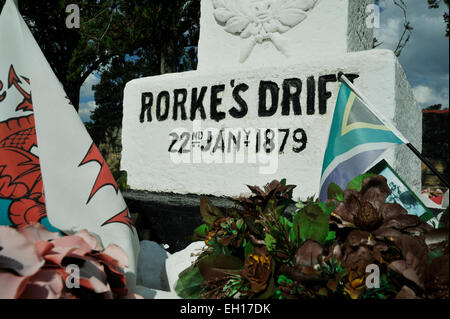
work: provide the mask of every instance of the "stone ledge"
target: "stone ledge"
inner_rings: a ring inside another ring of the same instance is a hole
[[[171,254],[183,249],[190,244],[194,229],[203,223],[200,211],[200,197],[207,197],[214,205],[223,210],[229,209],[235,206],[232,199],[224,197],[194,195],[192,194],[186,195],[171,193],[163,193],[135,190],[127,190],[122,192],[124,198],[132,214],[136,215],[136,225],[140,240],[151,240],[161,244],[169,244],[168,250]]]
[[[136,226],[140,240],[149,240],[154,241],[160,244],[169,244],[168,252],[174,253],[185,248],[192,242],[191,238],[196,227],[200,226],[203,222],[200,212],[200,197],[207,197],[215,206],[224,211],[235,207],[235,203],[232,198],[206,195],[200,195],[190,194],[186,195],[171,193],[161,193],[137,190],[127,190],[122,192],[124,198],[133,216],[136,220]],[[291,213],[296,209],[295,203],[287,207],[286,212]]]

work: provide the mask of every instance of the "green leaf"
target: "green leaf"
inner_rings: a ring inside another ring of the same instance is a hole
[[[327,236],[325,240],[325,242],[329,243],[334,241],[336,238],[336,232],[334,231],[329,231]]]
[[[332,202],[318,202],[315,204],[319,205],[319,206],[322,210],[327,216],[330,216],[333,211],[335,210],[336,206],[336,204]]]
[[[348,190],[352,190],[361,191],[363,180],[369,177],[375,176],[377,174],[370,173],[366,173],[356,177],[351,181],[348,184],[346,188]]]
[[[300,237],[301,243],[309,239],[314,240],[321,244],[324,244],[328,236],[329,227],[328,220],[328,215],[324,213],[319,205],[315,204],[310,204],[301,210],[298,214],[294,216],[294,223],[299,226]]]
[[[117,171],[113,173],[115,179],[120,190],[123,191],[129,189],[130,187],[127,183],[127,171],[123,170],[124,171]]]
[[[331,183],[328,188],[328,200],[333,199],[335,199],[340,201],[341,198],[343,202],[343,196],[344,192],[337,184],[333,183]]]
[[[283,285],[288,285],[293,283],[293,281],[289,278],[283,274],[279,276],[278,281],[277,280],[278,285],[285,284]]]
[[[200,238],[204,238],[210,230],[210,229],[207,224],[202,224],[202,225],[198,227],[194,230],[194,234],[198,235]]]
[[[178,280],[176,284],[175,291],[180,298],[187,299],[201,299],[200,293],[202,289],[201,284],[205,279],[201,274],[198,267],[190,267],[181,273]]]
[[[266,232],[265,239],[266,246],[268,250],[268,251],[272,251],[276,248],[276,244],[277,242],[275,238],[271,235],[267,233]]]
[[[250,253],[251,255],[254,251],[254,245],[249,241],[246,245],[244,251],[245,258],[247,258]]]
[[[240,230],[242,227],[244,223],[243,219],[239,219],[236,223],[237,228]]]
[[[301,209],[305,207],[305,205],[300,199],[296,204],[295,206],[299,209]]]

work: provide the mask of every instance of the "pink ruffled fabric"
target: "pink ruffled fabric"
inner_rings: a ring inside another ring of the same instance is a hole
[[[17,230],[10,227],[0,226],[0,299],[26,298],[39,299],[80,298],[103,298],[107,299],[120,298],[143,298],[137,295],[130,294],[127,288],[123,268],[128,266],[128,259],[126,253],[117,245],[110,245],[104,249],[97,238],[85,230],[70,236],[60,236],[56,233],[48,232],[40,223]],[[79,277],[73,275],[68,266],[75,267],[79,270]],[[79,289],[65,283],[72,283],[77,279],[79,283]]]

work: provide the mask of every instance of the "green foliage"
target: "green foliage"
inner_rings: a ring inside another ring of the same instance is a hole
[[[344,192],[338,185],[334,183],[330,183],[329,188],[328,186],[328,191],[327,195],[329,200],[334,199],[335,199],[342,202],[344,199]]]
[[[361,210],[354,212],[348,203],[336,203],[343,195],[343,190],[333,185],[329,193],[335,200],[324,202],[310,198],[299,205],[297,211],[287,213],[286,209],[289,205],[287,193],[293,190],[293,185],[286,186],[286,182],[273,181],[262,189],[256,186],[249,187],[253,194],[247,198],[240,198],[236,201],[241,206],[222,212],[206,199],[201,199],[200,210],[205,223],[195,230],[196,237],[205,237],[205,242],[208,246],[197,260],[196,265],[201,277],[189,272],[185,273],[187,287],[197,287],[193,291],[183,292],[188,298],[198,292],[198,287],[202,286],[200,294],[203,298],[268,298],[287,299],[295,298],[306,299],[317,298],[350,299],[381,299],[394,298],[405,285],[419,291],[423,285],[412,274],[417,270],[407,269],[403,270],[400,265],[407,265],[404,256],[409,256],[424,267],[437,267],[445,263],[443,246],[424,253],[424,236],[413,236],[406,231],[410,222],[418,223],[415,228],[418,232],[426,228],[418,217],[404,215],[392,206],[385,206],[391,218],[372,228],[363,228],[348,221],[348,214],[361,214]],[[367,264],[380,264],[381,272],[381,288],[368,290],[365,285]],[[360,190],[363,180],[374,174],[363,174],[348,184],[350,189]],[[368,191],[376,199],[379,185],[369,186]],[[448,229],[436,229],[434,235],[440,235]],[[434,290],[431,295],[439,296],[440,291]],[[396,260],[398,266],[390,267]],[[413,290],[401,291],[411,294]]]
[[[156,0],[136,1],[125,1],[120,7],[129,26],[125,29],[131,34],[123,33],[122,29],[118,34],[130,39],[120,53],[111,58],[108,67],[101,70],[101,81],[93,87],[97,107],[91,116],[91,121],[86,125],[92,137],[97,144],[104,140],[108,128],[121,126],[123,107],[122,103],[125,84],[132,79],[157,75],[162,73],[186,71],[195,69],[197,62],[197,46],[199,33],[200,0],[176,0],[170,1]]]
[[[255,248],[251,241],[247,241],[245,238],[243,246],[244,248],[244,257],[245,259],[249,256],[247,255],[254,253],[254,250]]]
[[[69,0],[19,0],[19,10],[76,110],[78,111],[80,99],[80,88],[91,74],[101,75],[100,83],[94,86],[97,109],[92,113],[91,120],[86,126],[96,144],[103,142],[108,129],[121,127],[123,92],[126,82],[136,78],[170,72],[177,72],[195,69],[197,62],[197,46],[199,34],[200,0],[107,0],[103,1],[91,0],[81,0],[76,2],[80,9],[80,28],[68,29],[65,24],[67,16],[66,6],[75,2]],[[5,0],[0,0],[0,9],[3,5]]]
[[[207,233],[211,230],[210,229],[207,224],[205,224],[198,226],[195,230],[194,228],[194,233],[200,238],[205,238]]]
[[[309,205],[305,207],[298,213],[294,216],[293,221],[295,229],[299,229],[299,234],[301,242],[304,242],[310,239],[318,242],[324,244],[328,236],[329,226],[328,221],[329,215],[325,213],[322,209],[320,205],[314,203]]]
[[[114,177],[117,183],[120,190],[123,191],[129,189],[130,187],[127,183],[127,172],[125,171],[119,171],[114,174]]]
[[[373,176],[377,175],[376,174],[368,173],[360,175],[359,175],[349,182],[346,188],[348,190],[352,190],[361,191],[362,186],[362,182],[367,178]]]
[[[201,299],[201,284],[204,280],[204,278],[201,274],[198,267],[190,267],[179,275],[179,278],[176,284],[175,290],[178,296],[185,299]]]
[[[427,0],[428,2],[429,8],[434,9],[436,9],[440,7],[443,1],[443,3],[448,6],[447,7],[448,9],[449,5],[449,0]],[[448,12],[444,12],[443,17],[446,24],[446,31],[445,36],[448,37],[449,37],[449,24],[450,26],[449,12],[447,11]]]

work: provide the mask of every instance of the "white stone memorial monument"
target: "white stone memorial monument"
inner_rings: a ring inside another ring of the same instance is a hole
[[[264,185],[272,180],[286,178],[288,183],[297,185],[293,196],[303,198],[318,194],[323,159],[339,86],[337,75],[341,70],[390,121],[417,147],[421,148],[422,116],[404,72],[393,52],[386,50],[373,50],[373,1],[365,0],[202,0],[198,70],[137,79],[128,83],[125,90],[122,141],[123,146],[121,168],[128,172],[128,184],[135,190],[184,194],[204,194],[233,197],[248,192],[246,185]],[[419,190],[421,186],[420,161],[404,146],[398,146],[386,152],[383,156],[413,189]]]

